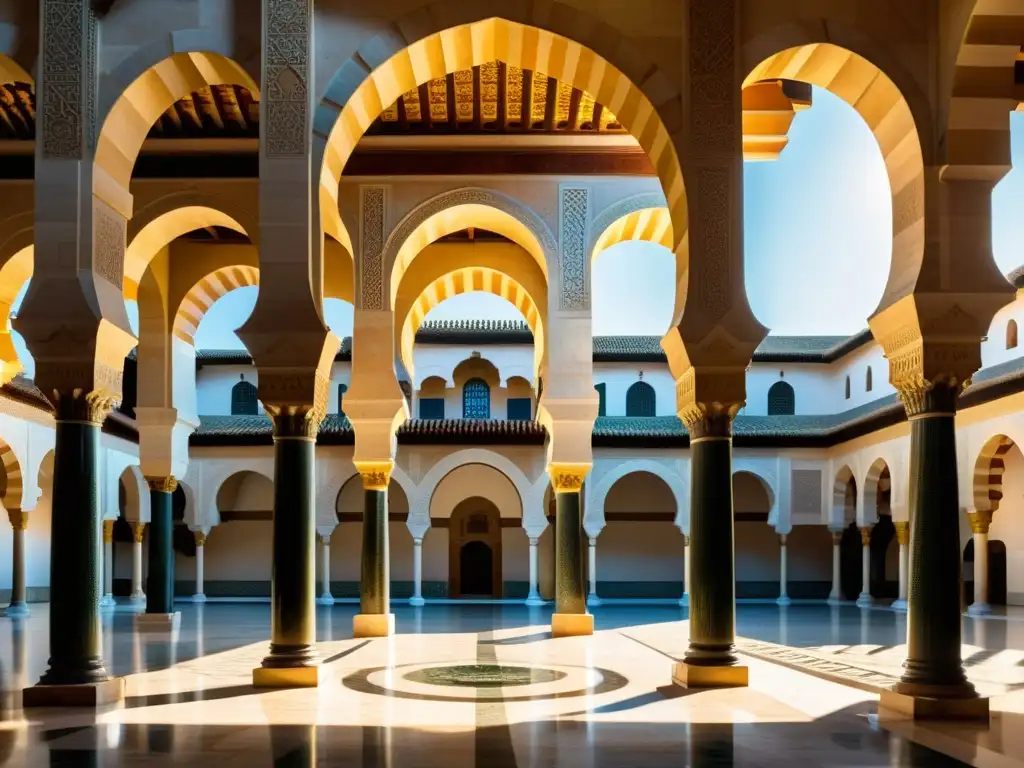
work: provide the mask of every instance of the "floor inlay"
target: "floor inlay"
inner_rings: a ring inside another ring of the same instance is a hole
[[[500,688],[552,682],[563,679],[568,676],[568,672],[541,668],[534,668],[488,664],[466,665],[436,667],[417,670],[407,673],[404,678],[415,682],[433,685],[481,688]]]

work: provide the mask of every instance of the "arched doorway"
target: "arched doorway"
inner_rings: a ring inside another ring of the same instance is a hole
[[[844,527],[840,543],[840,589],[843,600],[856,600],[861,592],[863,578],[862,571],[862,545],[859,531],[856,524],[857,483],[850,468],[845,466],[838,472],[833,485],[833,524],[839,523]]]
[[[481,497],[471,497],[458,504],[453,512],[449,522],[449,594],[453,597],[484,597],[499,598],[503,596],[502,574],[501,517],[498,508],[490,501]]]
[[[988,605],[1006,605],[1008,596],[1007,549],[1003,541],[988,541],[989,562],[989,574]],[[971,573],[971,578],[964,578],[963,584],[964,600],[964,605],[971,605],[974,601],[974,590],[973,567],[975,556],[975,541],[973,537],[968,541],[964,551],[964,574]]]

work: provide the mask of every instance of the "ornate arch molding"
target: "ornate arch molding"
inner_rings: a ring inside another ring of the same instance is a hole
[[[880,456],[871,463],[864,476],[862,487],[864,519],[865,524],[869,522],[877,522],[879,517],[878,508],[878,493],[883,490],[881,486],[883,473],[888,469],[889,472],[890,510],[892,506],[893,467],[888,458]],[[869,512],[873,514],[871,520],[867,520]]]
[[[14,22],[0,22],[0,39],[4,44],[0,46],[0,83],[24,82],[36,87],[32,74],[37,64],[36,35],[39,27],[37,18],[23,19],[27,24],[21,25]],[[25,4],[26,8],[31,6]]]
[[[12,446],[0,438],[0,463],[3,467],[5,474],[5,485],[0,500],[6,509],[19,509],[24,510],[25,494],[23,464]]]
[[[594,218],[590,230],[590,237],[587,244],[586,255],[592,260],[596,254],[594,252],[597,245],[606,231],[621,218],[640,211],[655,208],[666,208],[665,194],[649,192],[635,195],[625,198],[605,208]]]
[[[596,535],[605,525],[605,507],[607,495],[617,482],[628,475],[643,472],[656,476],[668,486],[674,497],[676,506],[676,515],[675,524],[681,528],[688,528],[689,516],[689,506],[683,490],[687,483],[682,474],[663,463],[652,459],[638,459],[630,461],[615,463],[610,471],[599,478],[593,486],[593,490],[588,493],[585,514],[585,526],[588,532]]]
[[[238,194],[222,194],[201,189],[197,186],[188,186],[147,201],[135,210],[127,225],[127,241],[130,245],[143,229],[162,217],[179,209],[194,208],[208,209],[220,213],[236,222],[241,232],[247,236],[253,244],[258,246],[260,233],[258,214],[247,204],[240,202]],[[258,205],[258,200],[254,194],[251,202]]]
[[[1004,434],[998,434],[988,439],[982,447],[974,464],[972,483],[972,492],[975,511],[994,512],[999,508],[1003,495],[1002,485],[1005,468],[1005,456],[1018,444],[1010,437]]]
[[[551,230],[539,215],[529,207],[505,193],[481,187],[465,187],[444,192],[422,203],[410,211],[398,224],[387,238],[380,255],[368,253],[364,247],[361,259],[377,259],[377,264],[361,264],[360,273],[379,273],[386,284],[380,287],[382,294],[379,298],[373,294],[379,289],[374,282],[361,280],[361,291],[363,306],[368,309],[381,308],[381,300],[389,303],[394,287],[390,285],[391,273],[401,248],[417,228],[433,216],[447,209],[465,205],[478,205],[501,211],[524,225],[537,241],[542,249],[546,272],[549,277],[557,271],[557,245]],[[364,210],[364,217],[369,213]]]
[[[359,475],[350,461],[346,461],[344,471],[335,472],[330,475],[328,480],[319,487],[316,494],[316,511],[317,526],[337,525],[336,509],[339,495],[349,482],[359,482]],[[390,480],[398,485],[405,495],[409,506],[409,518],[414,517],[417,487],[405,471],[396,465],[392,469]]]
[[[511,482],[519,496],[524,524],[528,517],[531,501],[534,497],[534,485],[517,465],[504,455],[485,449],[473,448],[461,450],[446,456],[429,469],[417,487],[419,497],[424,501],[425,514],[429,515],[430,505],[438,487],[450,473],[462,466],[476,464],[487,466],[503,474]]]

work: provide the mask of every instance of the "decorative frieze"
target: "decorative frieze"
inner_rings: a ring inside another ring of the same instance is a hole
[[[43,157],[47,159],[78,160],[85,158],[85,148],[94,146],[96,85],[96,21],[89,2],[85,0],[46,0],[42,5],[42,19],[41,72],[38,96],[38,107]]]
[[[309,65],[311,38],[312,0],[264,0],[264,63],[262,100],[265,104],[265,124],[261,138],[267,157],[302,157],[308,153],[311,128],[310,124]]]
[[[587,278],[589,264],[586,249],[589,200],[589,189],[568,187],[561,190],[560,203],[560,283],[561,287],[560,306],[561,310],[586,310],[590,308],[589,282]]]
[[[581,491],[585,479],[591,468],[588,464],[551,464],[548,470],[555,493],[577,493]]]
[[[872,527],[870,526],[859,527],[859,529],[862,545],[866,547],[870,545],[871,539]]]
[[[362,309],[371,310],[383,310],[386,305],[384,300],[383,259],[385,235],[385,188],[378,186],[362,186],[361,190],[360,207],[360,261],[359,268]]]
[[[23,531],[27,529],[28,521],[28,514],[22,510],[13,507],[6,510],[11,525],[13,529]]]
[[[146,480],[150,490],[163,493],[173,493],[177,488],[177,480],[172,476],[160,477],[162,476],[147,476]]]
[[[143,541],[146,524],[145,522],[131,522],[130,524],[132,529],[133,541],[137,544],[141,544]]]
[[[992,520],[993,514],[992,510],[979,510],[968,515],[971,529],[973,534],[988,534]]]
[[[361,476],[365,490],[372,491],[386,491],[390,481],[390,476],[394,466],[394,461],[388,460],[387,461],[369,462],[360,461],[354,462],[357,470]]]

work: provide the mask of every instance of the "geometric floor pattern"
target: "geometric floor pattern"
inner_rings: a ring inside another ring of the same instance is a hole
[[[739,606],[737,620],[743,644],[761,645],[761,654],[743,657],[751,669],[748,689],[689,691],[670,685],[671,666],[686,648],[685,611],[667,607],[602,606],[595,611],[597,631],[593,637],[551,639],[547,631],[550,609],[483,605],[428,606],[419,610],[396,605],[398,635],[387,639],[355,640],[350,631],[355,605],[318,609],[319,651],[326,667],[320,689],[256,691],[250,686],[252,669],[267,651],[269,605],[182,605],[182,627],[175,636],[133,633],[130,615],[105,618],[104,643],[112,671],[127,677],[127,699],[122,706],[101,713],[20,709],[15,691],[45,670],[47,615],[41,607],[26,621],[0,621],[0,765],[23,766],[380,766],[438,768],[529,766],[861,766],[1017,765],[1024,757],[1024,692],[1011,682],[994,699],[991,726],[932,726],[878,719],[876,694],[765,659],[765,649],[800,649],[800,655],[828,660],[836,648],[858,649],[850,658],[887,657],[905,619],[889,612],[812,606]],[[981,651],[985,676],[1019,656],[1021,629],[1006,621]]]

